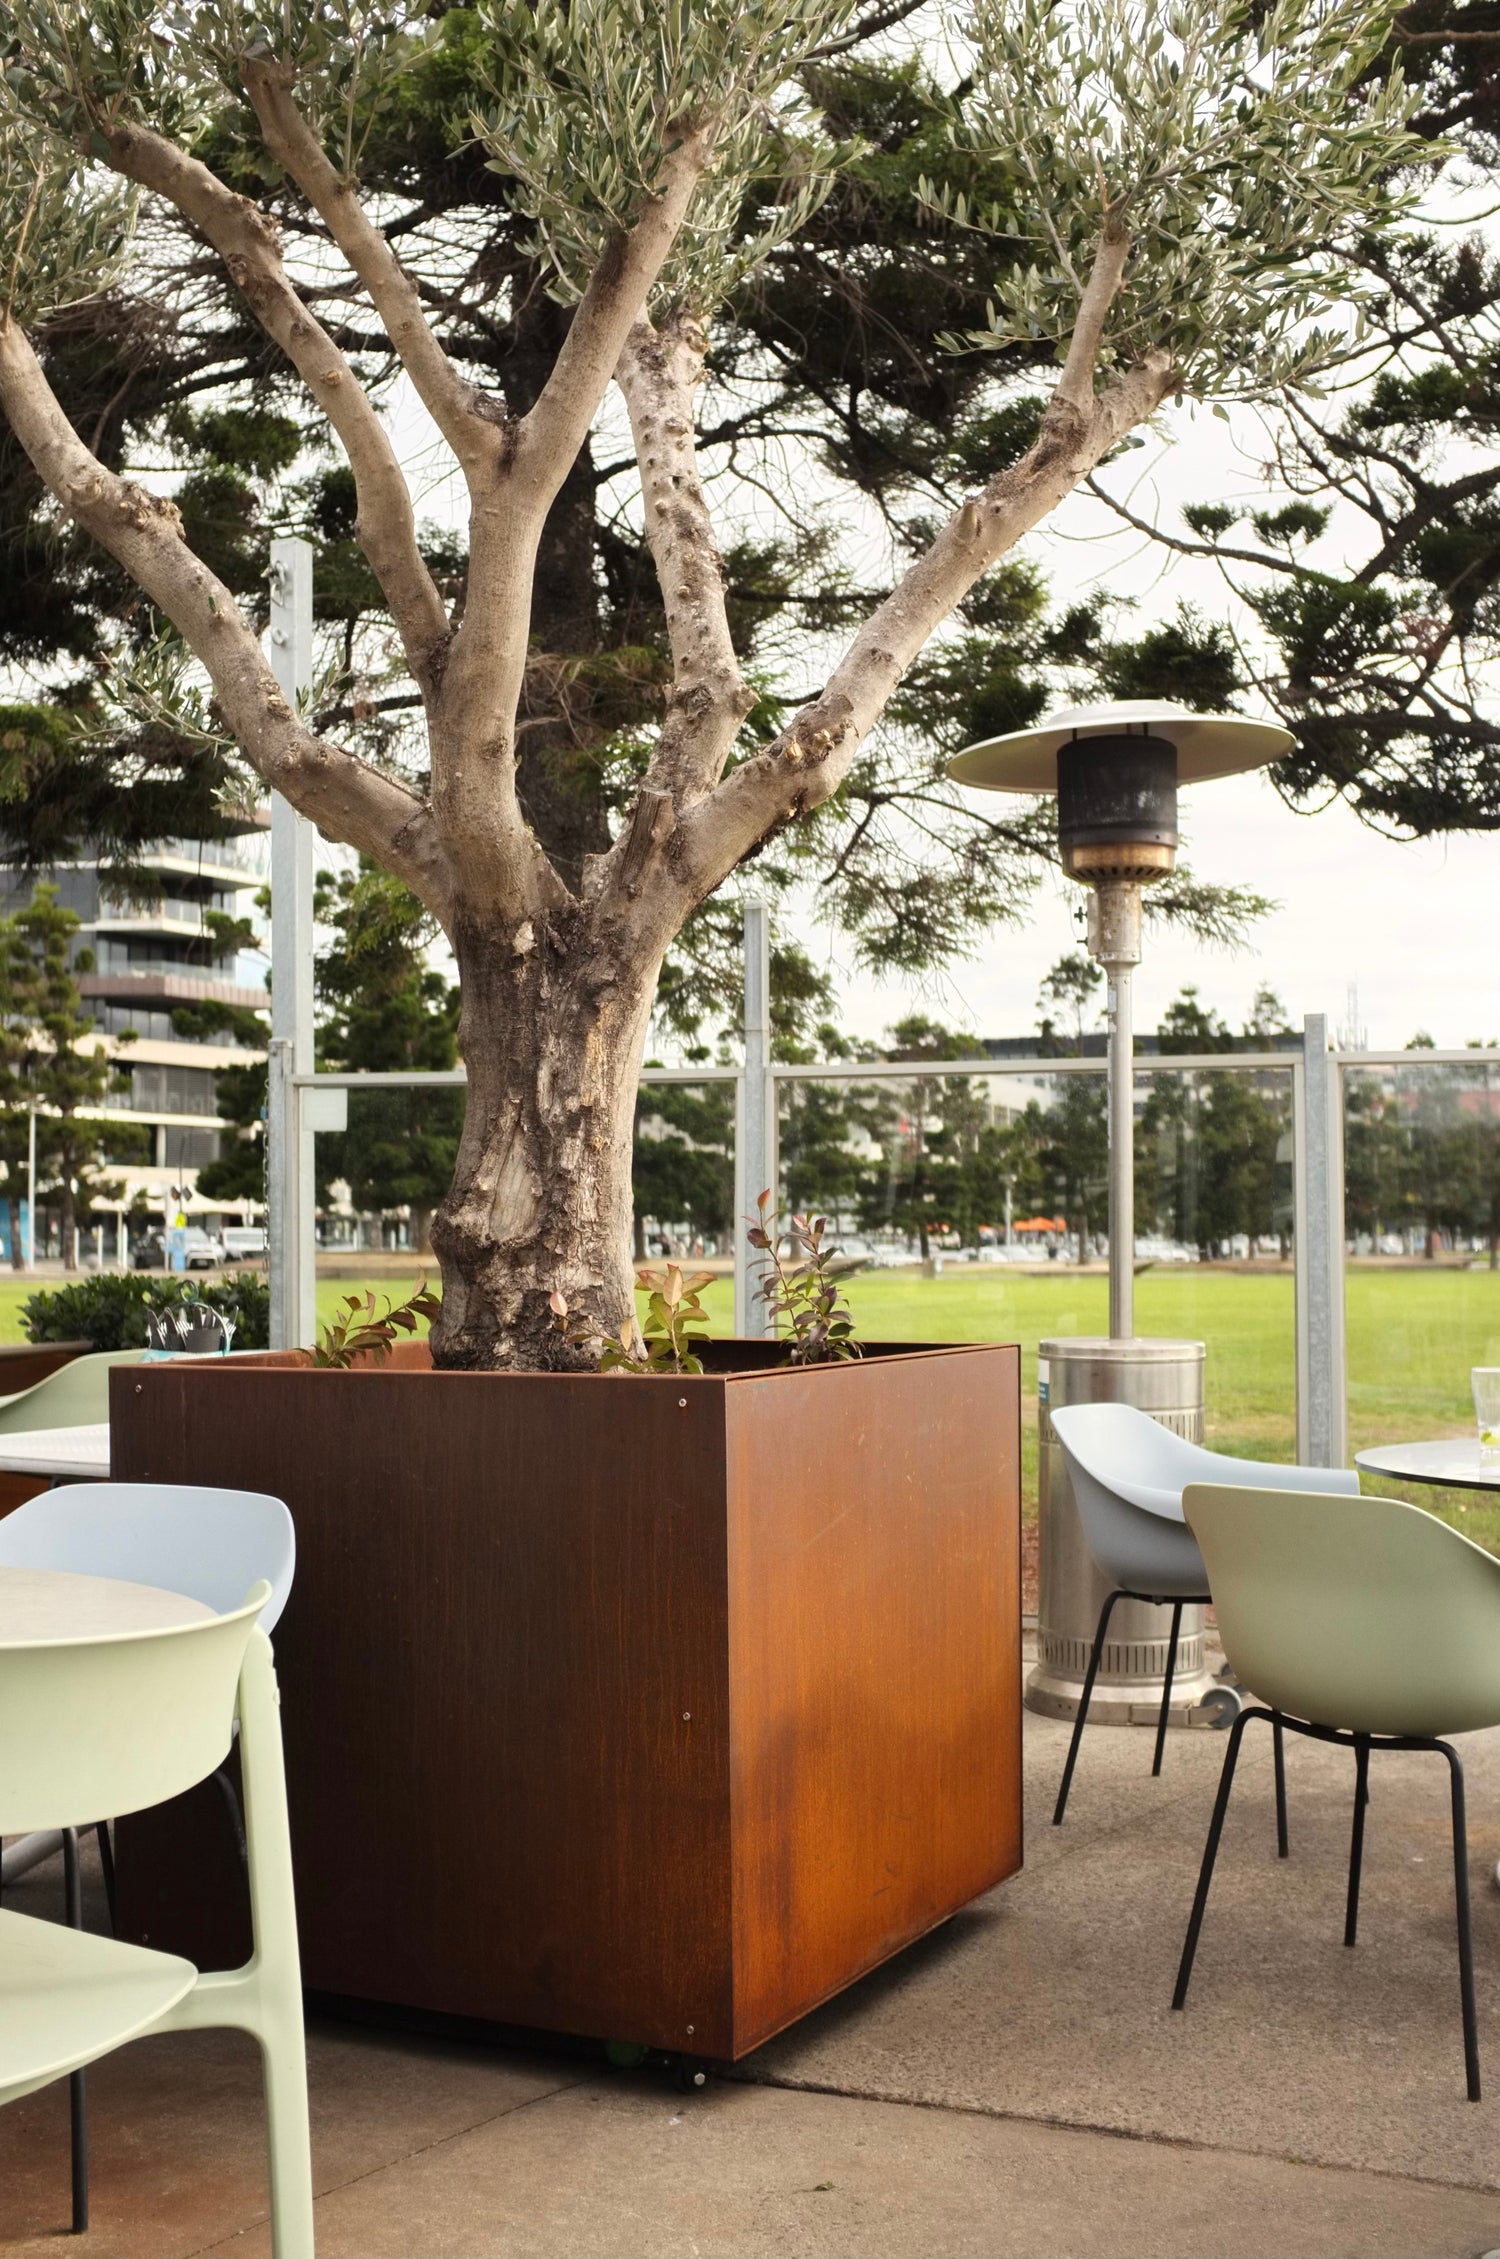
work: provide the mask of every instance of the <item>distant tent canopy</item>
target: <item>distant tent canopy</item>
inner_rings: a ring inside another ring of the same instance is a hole
[[[1011,1228],[1016,1233],[1064,1233],[1067,1229],[1066,1218],[1054,1218],[1036,1217],[1015,1222]]]

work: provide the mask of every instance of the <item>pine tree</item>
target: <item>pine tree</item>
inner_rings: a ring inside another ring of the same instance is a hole
[[[145,1133],[109,1124],[90,1111],[104,1104],[127,1080],[96,1034],[95,1018],[81,997],[76,975],[93,970],[92,951],[73,948],[80,919],[59,903],[55,887],[39,885],[28,903],[7,922],[13,931],[3,950],[14,982],[4,1001],[8,1048],[25,1042],[19,1068],[20,1087],[37,1110],[38,1171],[56,1190],[64,1267],[77,1268],[75,1225],[99,1195],[118,1196],[119,1188],[96,1174],[107,1153],[124,1160],[130,1146],[143,1146]]]

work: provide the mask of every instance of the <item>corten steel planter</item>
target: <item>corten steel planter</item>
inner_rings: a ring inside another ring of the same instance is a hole
[[[93,1343],[85,1338],[64,1342],[0,1346],[0,1399],[32,1387],[76,1359],[93,1351]],[[45,1476],[0,1472],[0,1516],[50,1487]]]
[[[1020,1867],[1019,1351],[1003,1346],[881,1349],[848,1366],[773,1370],[774,1344],[723,1343],[701,1379],[443,1373],[400,1366],[333,1374],[270,1359],[183,1361],[120,1372],[111,1391],[115,1477],[244,1485],[282,1495],[297,1521],[297,1581],[277,1634],[304,1980],[321,1992],[727,2058],[738,2058]],[[166,1947],[190,1912],[191,1860],[146,1870],[127,1822],[120,1865],[124,1921]]]

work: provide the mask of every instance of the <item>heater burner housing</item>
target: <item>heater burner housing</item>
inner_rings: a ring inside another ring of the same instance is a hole
[[[1081,737],[1059,747],[1055,758],[1059,843],[1064,871],[1085,884],[1117,878],[1145,884],[1173,870],[1179,839],[1177,819],[1178,756],[1176,746],[1164,738],[1140,734]]]

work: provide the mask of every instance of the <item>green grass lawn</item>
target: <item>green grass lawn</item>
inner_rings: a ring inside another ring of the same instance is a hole
[[[1483,1271],[1349,1270],[1346,1311],[1350,1451],[1379,1442],[1468,1432],[1472,1418],[1468,1372],[1474,1363],[1500,1363],[1500,1274]],[[1294,1287],[1291,1274],[1182,1268],[1145,1271],[1136,1281],[1137,1326],[1143,1334],[1206,1341],[1206,1440],[1215,1448],[1247,1457],[1289,1461],[1296,1457]],[[999,1266],[952,1265],[935,1281],[913,1269],[874,1271],[853,1277],[847,1292],[860,1334],[869,1339],[1017,1341],[1022,1350],[1024,1484],[1028,1511],[1034,1511],[1037,1455],[1036,1357],[1038,1341],[1054,1336],[1107,1332],[1107,1279],[1061,1267],[1042,1274],[1015,1274]],[[1368,1485],[1434,1509],[1477,1540],[1500,1553],[1500,1504],[1491,1507],[1481,1496],[1366,1480]],[[704,1292],[716,1334],[732,1331],[733,1286],[724,1278]],[[354,1285],[325,1281],[319,1285],[320,1316]]]
[[[1500,1272],[1351,1269],[1346,1300],[1350,1447],[1470,1430],[1469,1370],[1476,1363],[1500,1364]],[[1206,1341],[1207,1441],[1217,1448],[1251,1457],[1290,1461],[1296,1454],[1292,1275],[1183,1268],[1143,1272],[1136,1284],[1137,1326],[1143,1334]],[[1034,1500],[1036,1452],[1036,1352],[1041,1338],[1107,1331],[1107,1281],[1063,1268],[1037,1275],[1017,1275],[997,1266],[952,1266],[936,1281],[910,1269],[856,1275],[847,1289],[858,1328],[867,1339],[1017,1341],[1022,1347],[1023,1430],[1027,1500]],[[1479,1541],[1500,1553],[1500,1508],[1475,1495],[1371,1483],[1434,1509]],[[24,1339],[19,1309],[33,1285],[0,1277],[0,1342]],[[732,1286],[726,1278],[704,1294],[718,1334],[732,1329]],[[320,1321],[363,1282],[323,1279],[317,1288]],[[398,1298],[409,1289],[402,1280],[377,1279],[376,1292]]]

